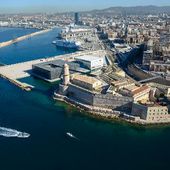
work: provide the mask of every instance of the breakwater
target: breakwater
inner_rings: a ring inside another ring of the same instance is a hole
[[[45,33],[51,30],[52,29],[45,29],[47,30],[43,30],[29,34],[16,38],[11,40],[0,43],[0,48],[5,47],[11,45],[20,41],[22,41],[28,38],[41,34]]]
[[[0,72],[0,77],[1,77],[7,80],[17,86],[23,90],[28,91],[32,91],[30,90],[34,88],[35,87],[26,83],[23,83],[15,79],[10,78],[4,75],[3,76]]]

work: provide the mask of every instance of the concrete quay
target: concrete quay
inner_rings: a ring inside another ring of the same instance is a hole
[[[73,58],[78,56],[85,55],[97,55],[101,56],[105,54],[105,52],[101,50],[99,51],[95,51],[91,52],[87,51],[83,51],[74,53],[57,56],[52,57],[48,58],[43,58],[36,60],[29,61],[20,63],[18,63],[10,65],[1,66],[0,69],[0,77],[6,79],[12,83],[23,89],[28,91],[35,87],[28,84],[20,82],[19,79],[25,78],[31,76],[32,65],[35,64],[51,61],[59,59],[70,60],[75,59]]]
[[[0,43],[0,48],[11,45],[17,42],[22,41],[28,38],[41,34],[45,33],[51,30],[52,29],[45,29],[47,30],[43,30],[36,32],[26,35],[19,37],[15,39]]]

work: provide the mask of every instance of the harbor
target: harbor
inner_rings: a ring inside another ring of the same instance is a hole
[[[109,47],[104,42],[101,47],[106,46],[106,50],[100,50],[94,51],[93,47],[86,50],[78,51],[66,54],[49,57],[41,58],[34,60],[8,65],[0,67],[0,76],[6,79],[23,90],[30,91],[35,88],[35,86],[21,80],[31,77],[33,78],[37,78],[50,83],[54,83],[61,79],[59,86],[54,89],[53,93],[62,95],[68,101],[72,101],[82,108],[91,113],[95,113],[104,117],[116,117],[132,123],[141,124],[149,124],[170,123],[170,117],[168,113],[168,102],[164,102],[156,103],[155,99],[156,91],[151,88],[148,84],[141,84],[145,82],[137,82],[128,76],[124,70],[113,62],[116,57],[115,54],[111,52]],[[122,48],[118,49],[115,47],[117,51],[117,58],[120,58],[119,52],[121,55],[121,65],[128,64],[129,59],[133,58],[139,54],[140,50],[136,45],[132,48],[128,47],[128,51],[126,45],[124,45],[125,49],[125,54],[122,53]],[[55,45],[68,49],[77,48],[77,45],[71,40],[56,40]],[[87,30],[83,28],[81,31],[75,31],[76,37],[81,35],[82,33],[88,36],[96,34],[90,30],[87,35]],[[150,109],[157,109],[157,116],[150,116]],[[72,31],[68,31],[64,36],[70,36],[71,38]],[[167,95],[169,87],[164,91],[164,95]],[[159,113],[162,109],[161,116]],[[93,45],[93,41],[89,44]],[[83,45],[86,45],[85,40]]]
[[[111,170],[153,170],[169,169],[170,117],[170,88],[169,84],[163,84],[163,80],[168,81],[169,63],[168,46],[160,45],[152,51],[147,50],[149,44],[142,44],[150,40],[159,42],[159,37],[164,36],[163,41],[167,42],[170,26],[169,17],[164,8],[151,6],[130,7],[132,3],[128,2],[128,7],[112,7],[107,9],[78,12],[65,12],[59,13],[60,3],[64,10],[71,10],[70,6],[78,11],[78,6],[86,10],[86,3],[90,9],[101,4],[99,0],[95,3],[90,1],[74,2],[49,1],[42,5],[43,1],[23,1],[19,3],[12,1],[8,4],[5,0],[2,4],[12,5],[19,9],[15,15],[11,9],[10,14],[0,14],[0,34],[0,42],[6,42],[12,40],[11,44],[0,48],[0,136],[0,170],[55,170],[65,170],[69,169],[78,170]],[[41,6],[42,13],[25,13],[22,7],[26,2],[32,8],[36,4]],[[26,37],[38,30],[49,30],[36,36]],[[52,4],[50,9],[46,14],[46,9]],[[105,2],[103,8],[109,4]],[[162,50],[155,53],[155,49]],[[161,77],[159,82],[155,81]],[[2,7],[2,12],[6,9]],[[21,36],[26,36],[23,40]],[[146,48],[140,50],[142,46]],[[138,67],[133,70],[133,66]],[[132,69],[130,73],[129,66]]]
[[[56,56],[48,58],[43,58],[36,60],[29,61],[20,63],[18,63],[10,65],[1,66],[0,69],[0,76],[8,80],[12,83],[13,83],[19,87],[27,91],[29,91],[33,88],[35,88],[32,85],[25,83],[20,82],[19,79],[20,79],[32,76],[31,75],[32,65],[41,63],[46,62],[62,59],[63,60],[73,60],[74,58],[75,57],[83,55],[88,55],[92,54],[103,55],[105,52],[101,50],[102,51],[93,51],[95,52],[84,51],[68,54],[62,55],[60,56]]]

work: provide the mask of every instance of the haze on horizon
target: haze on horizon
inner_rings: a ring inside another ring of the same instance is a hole
[[[166,0],[159,0],[161,1],[155,0],[106,0],[83,0],[85,1],[79,0],[0,0],[0,13],[22,13],[26,12],[30,13],[39,12],[52,12],[50,13],[57,12],[62,12],[79,11],[83,11],[97,9],[102,9],[110,7],[119,6],[144,6],[148,5],[163,6],[170,6],[170,1]]]

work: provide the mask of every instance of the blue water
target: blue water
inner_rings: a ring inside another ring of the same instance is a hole
[[[25,40],[17,43],[18,44],[13,44],[13,45],[2,48],[0,48],[0,62],[6,64],[10,64],[37,59],[41,58],[54,56],[69,53],[74,51],[66,51],[61,48],[55,48],[57,47],[53,44],[52,43],[53,40],[55,40],[57,35],[58,35],[59,29],[53,29],[53,30],[47,33],[35,36]],[[25,28],[23,32],[25,32],[26,29]],[[1,32],[0,34],[1,36]]]
[[[10,138],[0,137],[0,170],[85,170],[89,169],[96,170],[155,170],[170,169],[170,159],[169,155],[170,151],[170,126],[158,127],[139,127],[116,121],[110,122],[90,117],[63,103],[52,101],[52,93],[55,88],[56,84],[49,84],[40,80],[32,78],[27,78],[22,80],[24,81],[36,85],[36,89],[31,92],[25,92],[3,79],[0,79],[0,126],[16,129],[20,131],[24,131],[32,135],[28,138],[24,139],[16,138]],[[54,51],[48,54],[59,54],[60,50],[53,48],[46,38],[52,39],[55,38],[49,33],[34,38],[39,45],[37,48],[45,43],[50,45],[46,49],[53,49]],[[11,63],[15,62],[17,57],[13,51],[9,51],[16,47],[12,47],[4,48],[4,55],[2,58],[0,50],[0,60],[5,59],[6,63]],[[36,48],[30,52],[28,47],[28,54],[26,59],[28,60],[37,55],[39,56]],[[25,51],[24,49],[26,41],[17,44],[18,50]],[[65,135],[68,131],[74,134],[79,140],[73,139]],[[5,48],[7,53],[14,54],[12,58],[5,54]],[[31,39],[31,44],[34,44],[33,39]],[[52,36],[50,38],[46,35]],[[39,52],[43,55],[42,51]]]
[[[0,27],[0,42],[3,42],[8,41],[12,39],[14,39],[21,36],[32,33],[38,31],[37,29],[25,29],[23,32],[23,28],[14,28],[4,27]],[[5,35],[9,34],[8,35],[8,36]]]

